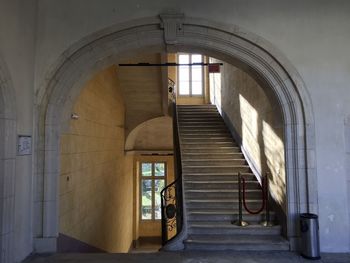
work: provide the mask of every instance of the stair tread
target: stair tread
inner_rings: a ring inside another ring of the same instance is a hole
[[[223,209],[206,209],[191,208],[188,212],[189,215],[201,215],[199,214],[208,215],[236,215],[238,214],[238,210],[230,209],[231,210]],[[244,210],[244,211],[241,212],[244,214],[250,214]],[[274,211],[270,211],[270,215],[274,215]],[[261,214],[265,214],[263,211]]]
[[[236,236],[228,235],[200,235],[196,234],[198,235],[189,235],[187,239],[183,242],[193,242],[211,244],[225,244],[229,243],[234,244],[256,244],[260,243],[285,244],[289,244],[289,242],[281,236],[279,235],[252,235],[254,236],[248,235],[234,235]]]
[[[228,221],[217,221],[213,222],[209,221],[189,221],[189,224],[191,228],[217,228],[239,229],[242,229],[242,227],[235,225]],[[256,223],[252,223],[250,222],[248,226],[244,227],[244,229],[262,229],[267,230],[272,229],[276,230],[277,229],[281,229],[281,225],[275,225],[268,227],[263,226],[260,224]]]
[[[238,199],[219,198],[211,199],[207,198],[209,199],[200,198],[202,199],[196,199],[188,198],[186,202],[193,203],[227,203],[238,202]],[[260,197],[256,199],[250,198],[246,200],[244,200],[248,203],[262,202]]]
[[[238,191],[238,189],[187,189],[189,190],[185,190],[185,192],[192,193],[215,193],[219,192],[226,193],[237,193]],[[259,192],[262,190],[258,189],[247,189],[244,191],[249,192]]]
[[[198,184],[214,184],[212,183],[219,184],[237,184],[238,182],[238,180],[183,180],[187,183]],[[246,183],[258,183],[258,181],[252,180],[246,180]]]

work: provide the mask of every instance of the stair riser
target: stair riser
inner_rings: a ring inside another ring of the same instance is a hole
[[[194,221],[192,222],[201,221],[213,222],[220,221],[225,221],[230,222],[233,220],[237,220],[238,218],[238,213],[234,214],[236,215],[231,214],[223,215],[218,214],[214,215],[198,214],[190,214],[188,217],[189,221]],[[244,220],[250,223],[257,223],[265,220],[265,214],[254,215],[248,214],[244,213],[246,214],[243,214],[243,220]],[[274,216],[272,213],[270,216],[270,220],[274,221]]]
[[[203,189],[221,189],[225,190],[226,189],[230,189],[237,190],[238,188],[238,182],[232,183],[219,183],[215,182],[209,183],[201,183],[195,182],[197,183],[189,182],[185,181],[185,190],[190,189],[196,190]],[[256,182],[252,182],[250,183],[246,183],[246,189],[249,190],[259,190],[259,184]]]
[[[271,243],[263,244],[240,244],[242,245],[234,244],[212,244],[190,243],[192,244],[186,243],[185,245],[185,249],[188,250],[205,250],[216,251],[220,250],[241,251],[289,251],[289,246],[285,244],[275,244]]]
[[[234,202],[230,203],[227,202],[223,203],[218,202],[214,203],[200,202],[186,202],[187,204],[187,208],[191,209],[192,208],[205,209],[203,208],[210,209],[225,209],[229,210],[230,209],[234,209],[238,210],[238,202]],[[261,208],[261,202],[257,203],[253,202],[255,203],[249,203],[247,204],[248,208],[254,210],[259,210],[257,209]]]
[[[182,150],[191,149],[200,149],[204,148],[211,149],[216,149],[222,147],[227,147],[230,149],[238,150],[238,148],[236,144],[232,142],[223,142],[225,143],[219,142],[220,143],[212,142],[207,142],[204,144],[192,142],[188,143],[183,143],[181,144],[181,148]]]
[[[216,148],[201,148],[197,147],[199,148],[190,148],[182,149],[182,153],[184,154],[189,153],[209,154],[211,155],[220,154],[231,154],[236,153],[241,154],[240,150],[238,147],[228,148],[214,149]],[[186,160],[185,158],[183,161]]]
[[[189,198],[197,199],[208,198],[214,198],[212,199],[221,198],[230,198],[230,199],[234,198],[238,198],[238,193],[210,193],[212,192],[204,193],[196,193],[192,192],[190,193],[186,193],[186,197]],[[256,193],[252,192],[246,194],[246,198],[249,200],[251,198],[252,198],[256,199],[261,198],[261,193],[257,192]]]
[[[186,173],[211,173],[215,172],[220,173],[227,173],[231,172],[235,173],[240,172],[250,172],[250,168],[248,167],[242,166],[244,167],[239,166],[233,167],[189,167],[183,166],[183,172]]]
[[[203,137],[185,137],[181,138],[181,142],[184,143],[197,143],[201,144],[212,143],[231,143],[236,145],[236,143],[232,141],[233,140],[229,137],[211,137],[205,136]]]
[[[189,234],[203,234],[203,233],[211,235],[244,235],[253,235],[251,236],[260,235],[278,235],[282,232],[281,231],[279,227],[275,228],[267,228],[263,227],[255,229],[250,229],[242,227],[240,228],[217,228],[195,227],[191,227],[190,225],[189,230]]]
[[[222,176],[216,175],[215,177],[212,175],[207,175],[209,176],[203,175],[197,175],[193,176],[183,176],[184,179],[185,177],[185,181],[192,181],[196,180],[209,181],[211,180],[216,181],[225,181],[232,180],[232,176]],[[253,180],[256,177],[252,176],[248,176],[250,177],[248,178]],[[225,189],[224,187],[223,189]],[[231,189],[230,187],[229,189]]]
[[[194,161],[188,160],[190,161],[183,161],[184,165],[192,165],[196,166],[207,165],[221,165],[225,166],[240,165],[246,165],[246,161],[244,159],[232,160],[222,160],[219,159],[215,160],[209,160],[197,161],[199,160]]]
[[[243,159],[244,157],[242,153],[238,152],[236,153],[220,153],[216,154],[204,153],[182,153],[183,161],[185,161],[188,159],[227,159]]]

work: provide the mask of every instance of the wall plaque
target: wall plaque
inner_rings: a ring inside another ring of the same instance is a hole
[[[18,135],[17,151],[17,155],[28,155],[32,154],[32,137],[27,135]]]

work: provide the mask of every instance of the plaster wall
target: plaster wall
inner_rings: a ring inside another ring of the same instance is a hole
[[[163,117],[159,117],[145,122],[136,127],[128,136],[125,146],[125,150],[129,151],[130,150],[147,150],[173,150],[173,137],[172,118],[165,116]]]
[[[162,78],[161,69],[158,67],[122,67],[118,66],[116,72],[125,101],[126,111],[126,134],[128,135],[130,131],[143,122],[156,117],[163,116],[162,107]],[[157,53],[141,54],[143,55],[138,54],[129,59],[125,59],[119,63],[131,64],[143,62],[154,63],[161,63],[161,56]]]
[[[132,19],[156,15],[170,9],[184,12],[186,16],[199,17],[231,25],[236,24],[267,39],[283,52],[296,68],[305,82],[311,97],[315,116],[316,138],[316,154],[312,158],[317,170],[320,214],[321,251],[349,251],[349,228],[349,206],[347,182],[350,174],[346,172],[347,156],[345,152],[344,120],[350,113],[350,105],[347,101],[350,94],[348,83],[350,83],[350,54],[347,49],[350,45],[349,31],[350,17],[350,3],[346,1],[284,1],[270,0],[262,2],[257,0],[247,1],[201,1],[200,5],[195,1],[167,1],[155,0],[144,3],[134,0],[126,2],[108,0],[98,3],[93,0],[58,1],[48,0],[39,0],[36,54],[35,83],[37,88],[43,87],[46,72],[64,50],[83,37],[103,28]]]
[[[4,63],[8,74],[5,79],[0,80],[0,93],[4,94],[7,88],[13,96],[6,96],[3,101],[5,105],[13,105],[13,108],[6,108],[6,112],[0,112],[0,130],[2,130],[0,142],[1,146],[6,146],[6,150],[0,158],[5,161],[0,161],[0,176],[4,181],[4,189],[0,190],[0,201],[4,196],[5,206],[2,212],[5,219],[2,223],[2,230],[0,244],[2,250],[0,254],[0,261],[4,263],[19,261],[29,254],[33,250],[32,220],[33,210],[32,197],[33,193],[32,188],[33,181],[32,172],[32,155],[16,156],[16,143],[17,135],[33,135],[33,112],[34,78],[35,37],[36,11],[37,4],[35,0],[24,1],[18,0],[0,0],[0,61]],[[0,71],[4,70],[2,63],[0,63]]]
[[[73,111],[79,115],[79,119],[70,121],[68,129],[61,134],[61,165],[59,181],[59,205],[59,214],[60,232],[66,235],[100,249],[110,252],[128,252],[132,241],[132,206],[133,172],[132,162],[124,156],[124,121],[125,109],[118,81],[115,74],[115,67],[111,67],[94,76],[84,87],[75,104]]]

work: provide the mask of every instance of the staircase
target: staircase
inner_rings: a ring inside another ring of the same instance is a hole
[[[178,115],[182,162],[182,174],[184,182],[185,204],[187,210],[188,230],[189,235],[185,241],[185,248],[191,250],[280,250],[289,250],[289,243],[281,237],[281,227],[277,225],[270,227],[263,227],[258,223],[264,218],[264,214],[250,215],[243,209],[243,219],[249,222],[249,226],[241,227],[231,224],[232,220],[238,220],[238,171],[246,180],[247,205],[252,209],[257,210],[261,205],[261,192],[258,182],[249,167],[239,147],[232,138],[230,133],[215,106],[211,105],[185,105],[177,107]]]

